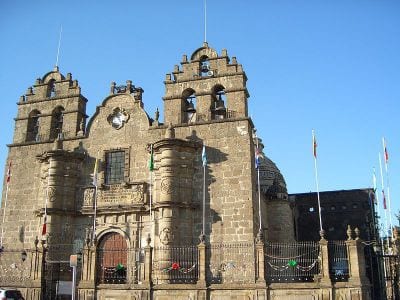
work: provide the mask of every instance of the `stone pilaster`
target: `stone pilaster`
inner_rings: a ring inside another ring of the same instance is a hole
[[[197,284],[197,285],[202,286],[206,286],[206,247],[204,241],[203,241],[196,247],[198,247],[199,255],[198,261],[199,273],[199,278]]]
[[[144,277],[143,284],[149,286],[151,285],[151,281],[152,281],[151,277],[152,271],[152,248],[149,243],[148,245],[144,247],[145,255],[145,264]]]
[[[255,245],[256,249],[256,282],[260,284],[265,284],[265,259],[264,254],[265,256],[264,249],[264,243],[261,239],[257,241]]]
[[[321,240],[319,241],[320,249],[320,274],[318,280],[322,285],[327,285],[331,286],[331,283],[329,273],[329,265],[328,246],[328,242],[324,237],[322,232],[321,236]]]

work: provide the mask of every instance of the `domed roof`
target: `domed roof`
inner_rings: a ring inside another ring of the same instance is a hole
[[[264,154],[263,150],[264,146],[261,139],[257,137],[260,151],[262,155],[259,160],[260,162],[260,188],[263,193],[269,196],[280,198],[282,194],[287,194],[286,182],[280,171],[274,162]]]
[[[277,167],[275,163],[270,159],[264,155],[264,157],[260,159],[260,185],[262,193],[269,193],[272,191],[279,193],[287,193],[286,183],[280,171]]]

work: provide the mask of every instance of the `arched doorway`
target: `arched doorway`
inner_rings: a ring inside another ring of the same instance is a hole
[[[127,244],[125,238],[121,234],[114,232],[107,234],[101,238],[98,245],[97,256],[97,283],[117,284],[121,284],[126,283],[127,267],[127,257],[128,253]]]

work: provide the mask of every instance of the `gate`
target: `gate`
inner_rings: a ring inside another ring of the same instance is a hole
[[[45,262],[44,271],[44,289],[43,294],[45,300],[62,300],[71,299],[72,289],[72,269],[69,264],[69,262],[61,261],[59,262],[53,261],[49,262]]]
[[[43,300],[68,300],[72,298],[72,267],[70,267],[70,255],[81,252],[81,248],[71,244],[55,244],[49,245],[44,254],[42,280],[42,290]],[[81,267],[78,263],[76,278],[80,278]]]

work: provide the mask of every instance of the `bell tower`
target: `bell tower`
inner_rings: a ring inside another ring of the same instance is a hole
[[[69,72],[65,78],[59,71],[57,66],[52,71],[37,79],[33,87],[29,87],[25,95],[21,96],[18,106],[18,114],[17,116],[13,144],[21,144],[43,142],[52,142],[58,137],[65,139],[84,135],[86,119],[86,105],[87,99],[81,95],[81,91],[77,80],[72,80],[72,76]]]
[[[184,54],[180,69],[178,65],[176,65],[172,74],[167,74],[164,82],[166,90],[164,99],[164,119],[166,124],[187,124],[199,122],[206,122],[214,120],[222,120],[228,118],[242,118],[248,116],[247,101],[249,95],[246,86],[247,77],[240,64],[238,64],[235,57],[229,58],[226,50],[222,50],[221,56],[205,42],[202,47],[198,49],[191,55],[190,60]]]

